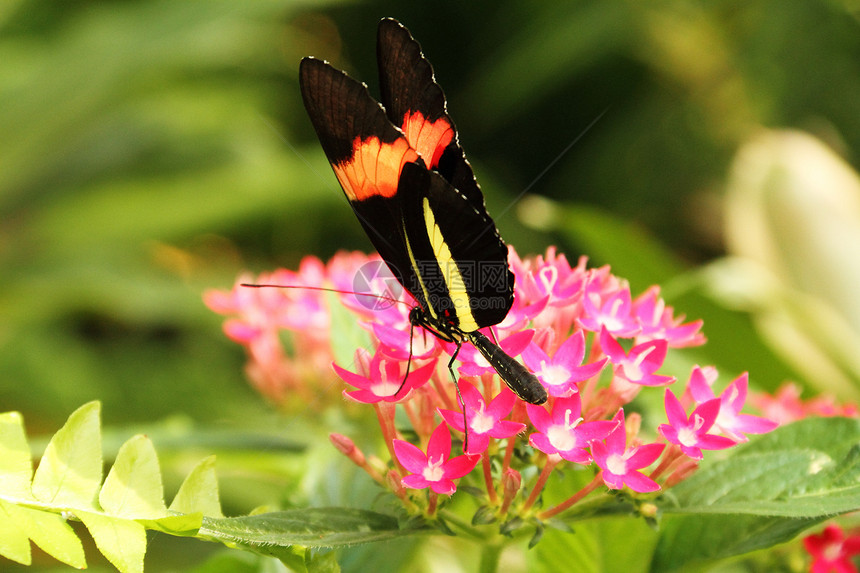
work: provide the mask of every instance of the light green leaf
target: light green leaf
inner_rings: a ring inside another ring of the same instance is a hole
[[[157,456],[151,441],[143,435],[137,435],[126,441],[120,449],[99,495],[99,501],[104,511],[111,515],[130,518],[155,519],[166,515],[166,509],[163,499],[163,489]]]
[[[33,498],[30,490],[33,471],[30,452],[27,441],[21,414],[17,412],[0,413],[0,490],[6,499],[15,498],[28,500]]]
[[[75,512],[87,528],[94,540],[100,552],[122,573],[143,573],[143,561],[146,549],[146,532],[144,526],[132,520],[102,515],[97,513],[83,512]]]
[[[77,568],[86,568],[85,556],[82,544],[72,528],[61,515],[28,508],[18,508],[26,514],[27,533],[34,543],[47,553],[62,562]]]
[[[29,537],[21,524],[26,518],[21,509],[0,499],[0,556],[27,565],[31,565],[31,555]]]
[[[196,534],[202,524],[203,517],[203,513],[198,513],[170,515],[153,520],[142,519],[137,521],[143,525],[148,529],[158,530],[171,535],[182,536],[191,536]]]
[[[310,573],[339,573],[341,569],[334,552],[329,552],[325,553],[315,553],[308,564],[307,568]]]
[[[170,506],[169,510],[189,514],[199,512],[209,517],[223,517],[220,504],[217,479],[214,468],[215,456],[211,456],[198,463],[187,476]]]
[[[578,526],[576,535],[551,529],[546,531],[540,543],[526,555],[529,560],[529,570],[533,570],[539,573],[548,573],[554,571],[563,571],[569,568],[571,563],[576,563],[576,569],[578,573],[599,573],[599,567],[597,559],[599,548],[593,532],[588,528]]]
[[[66,423],[52,438],[43,455],[33,480],[32,492],[38,500],[59,507],[94,508],[102,477],[102,462],[100,420],[100,404],[94,401],[82,406],[71,415]]]

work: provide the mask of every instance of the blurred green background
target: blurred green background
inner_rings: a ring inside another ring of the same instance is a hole
[[[54,431],[71,411],[91,398],[103,400],[105,424],[116,427],[151,424],[176,414],[207,428],[266,428],[284,423],[244,382],[242,350],[223,337],[219,318],[200,301],[204,288],[229,288],[240,271],[293,267],[308,253],[327,257],[339,249],[371,250],[322,154],[301,104],[296,74],[301,56],[323,57],[376,89],[375,36],[379,18],[393,16],[409,28],[434,66],[464,146],[503,237],[525,255],[556,245],[573,261],[582,253],[629,279],[637,294],[656,281],[679,312],[702,319],[711,342],[683,359],[718,365],[725,381],[747,369],[757,387],[772,390],[786,379],[855,400],[858,381],[860,254],[860,192],[855,173],[860,149],[860,4],[855,0],[658,1],[482,2],[118,1],[9,1],[0,4],[0,407],[24,412],[30,433]]]

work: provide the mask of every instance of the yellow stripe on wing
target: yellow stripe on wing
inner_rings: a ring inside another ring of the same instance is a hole
[[[423,201],[423,209],[425,224],[432,248],[457,316],[459,329],[465,332],[477,331],[479,327],[471,311],[470,297],[466,289],[465,282],[437,223],[433,212],[429,204],[429,200],[425,197]],[[432,309],[432,303],[428,302]]]

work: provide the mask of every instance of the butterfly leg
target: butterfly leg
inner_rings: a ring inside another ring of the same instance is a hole
[[[462,346],[463,341],[462,339],[457,341],[457,345],[448,364],[448,370],[457,392],[458,402],[462,409],[463,414],[464,436],[464,442],[463,449],[464,453],[468,453],[468,426],[465,403],[460,390],[457,377],[454,371],[453,365]]]
[[[415,326],[416,325],[412,324],[410,326],[410,332],[409,353],[406,367],[406,371],[403,379],[400,386],[397,391],[394,395],[396,397],[405,385],[409,374],[411,370],[411,363],[413,356],[412,346]],[[450,363],[449,365],[449,371],[450,369]]]

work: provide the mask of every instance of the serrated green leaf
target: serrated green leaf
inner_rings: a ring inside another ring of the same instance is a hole
[[[21,509],[0,499],[0,555],[6,558],[25,565],[31,565],[31,555],[29,538],[22,524]]]
[[[155,519],[165,516],[167,511],[163,499],[163,485],[157,456],[151,441],[143,435],[136,435],[123,444],[99,494],[99,502],[104,511],[111,515],[135,519]]]
[[[18,508],[26,514],[27,532],[31,540],[45,552],[60,561],[76,568],[86,568],[85,555],[81,541],[72,528],[61,515],[28,508]]]
[[[0,415],[0,491],[6,499],[15,498],[28,500],[32,499],[31,484],[33,471],[30,451],[28,445],[21,414],[17,412],[7,412]]]
[[[400,529],[396,519],[390,516],[373,512],[348,508],[311,508],[267,513],[244,517],[219,519],[205,518],[199,534],[227,543],[239,545],[267,554],[274,555],[273,551],[295,545],[310,547],[332,547],[392,539],[397,537],[429,531],[425,529]]]
[[[87,528],[94,540],[100,552],[122,573],[143,573],[143,561],[146,549],[146,532],[144,526],[132,520],[95,513],[87,512],[76,512],[78,516]]]
[[[220,504],[217,478],[214,467],[215,461],[215,456],[209,456],[193,468],[184,481],[170,506],[169,510],[189,514],[199,512],[209,517],[223,517]]]
[[[94,401],[82,406],[71,415],[64,426],[53,436],[44,453],[34,476],[32,490],[33,494],[38,500],[59,507],[96,508],[96,500],[102,477],[102,460],[100,422],[100,404]]]

